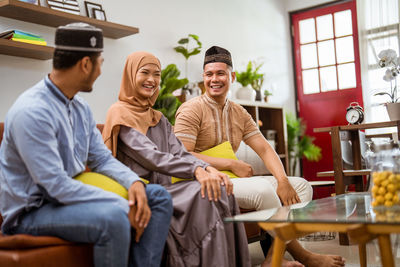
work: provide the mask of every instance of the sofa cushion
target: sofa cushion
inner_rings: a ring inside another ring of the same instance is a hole
[[[213,157],[222,158],[232,159],[237,160],[237,158],[234,152],[230,143],[230,142],[226,141],[226,142],[220,144],[216,146],[204,151],[199,153],[201,154]],[[187,181],[187,179],[172,177],[171,178],[171,182],[174,183],[183,181]],[[226,174],[231,178],[239,178],[235,174],[229,171],[220,171]]]
[[[83,183],[95,186],[100,188],[106,191],[112,192],[126,199],[128,199],[128,192],[126,188],[125,188],[114,180],[104,175],[98,173],[92,172],[85,172],[73,178]]]
[[[204,151],[199,154],[202,154],[208,156],[219,158],[238,160],[238,159],[235,154],[229,141],[226,141],[214,147]],[[235,174],[229,171],[221,171],[226,174],[231,178],[239,178]]]
[[[93,250],[92,245],[72,243],[61,245],[51,245],[43,247],[33,247],[29,249],[0,249],[0,258],[1,266],[13,267],[30,266],[62,267],[88,267],[93,266]],[[40,237],[32,237],[36,239]],[[4,237],[0,237],[1,240]]]

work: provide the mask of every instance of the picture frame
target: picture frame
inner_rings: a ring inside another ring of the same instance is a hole
[[[99,4],[87,1],[84,1],[87,17],[91,18],[95,18],[94,15],[93,9],[102,10],[103,10],[101,5]],[[104,14],[104,19],[105,17],[105,12]],[[100,17],[100,14],[99,15]]]
[[[92,10],[93,14],[92,14],[94,18],[99,20],[106,21],[106,16],[105,11],[100,9],[94,8]]]
[[[47,4],[50,9],[61,11],[77,15],[80,15],[80,8],[78,2],[75,0],[46,0]]]

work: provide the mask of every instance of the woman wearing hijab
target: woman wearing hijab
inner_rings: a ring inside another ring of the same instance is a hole
[[[226,176],[189,153],[175,136],[171,125],[161,112],[157,111],[152,108],[158,96],[161,77],[161,65],[158,59],[150,53],[144,52],[136,52],[128,56],[123,73],[119,96],[119,101],[112,105],[109,110],[103,132],[103,139],[114,155],[122,162],[133,170],[141,177],[146,179],[151,183],[162,184],[172,196],[174,210],[166,245],[165,260],[167,266],[250,266],[250,261],[247,242],[243,224],[224,224],[222,218],[239,214],[239,209],[232,193],[232,184]],[[188,179],[187,181],[171,184],[171,176]]]

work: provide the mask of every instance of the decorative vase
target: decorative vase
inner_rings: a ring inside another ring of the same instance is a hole
[[[248,100],[253,101],[255,97],[254,95],[255,93],[253,89],[249,86],[247,86],[245,87],[239,88],[236,92],[236,98],[239,99],[244,100]]]
[[[255,99],[257,101],[261,101],[262,99],[261,95],[261,91],[260,90],[256,90],[256,94]]]
[[[393,121],[400,120],[400,103],[387,103],[386,106],[389,117],[391,121]]]
[[[264,102],[267,103],[268,101],[268,96],[264,96]]]

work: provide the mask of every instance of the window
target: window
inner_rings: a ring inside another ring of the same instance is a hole
[[[348,10],[340,11],[305,19],[299,21],[300,50],[301,64],[301,71],[303,84],[303,94],[311,94],[332,91],[343,90],[356,87],[356,79],[354,49],[353,40],[352,12],[349,8]]]
[[[386,109],[382,104],[387,102],[388,98],[384,96],[374,96],[375,93],[385,90],[390,91],[391,86],[390,82],[383,81],[383,77],[386,69],[379,67],[378,62],[378,55],[381,50],[392,49],[396,51],[396,52],[399,57],[399,0],[365,0],[364,7],[365,38],[367,50],[365,56],[367,59],[367,77],[368,87],[363,87],[366,89],[365,96],[369,107],[368,112],[369,120],[373,122],[385,121],[389,120]]]

